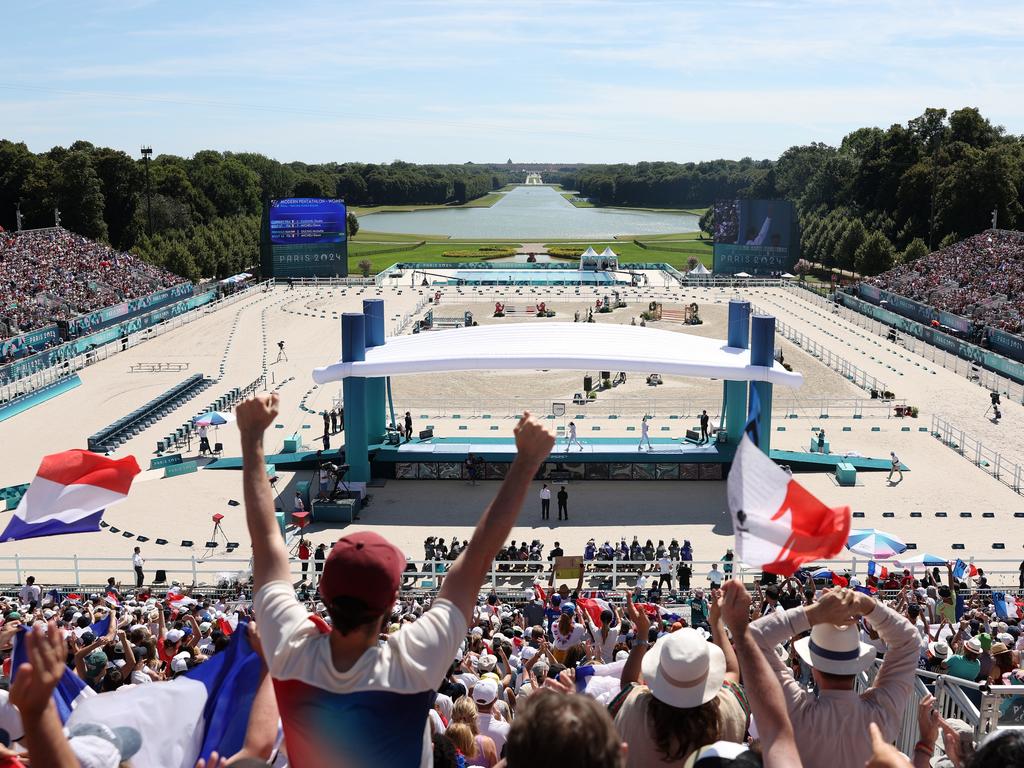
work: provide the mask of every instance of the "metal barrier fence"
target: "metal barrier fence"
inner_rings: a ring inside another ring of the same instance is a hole
[[[986,447],[979,441],[938,416],[932,415],[931,433],[945,445],[957,452],[1019,494],[1024,495],[1021,490],[1024,485],[1024,469],[1017,463]]]
[[[140,331],[131,334],[124,339],[117,339],[32,373],[0,388],[0,399],[7,400],[30,393],[44,386],[102,360],[190,323],[208,313],[217,311],[266,289],[268,280],[204,305]]]
[[[571,398],[554,401],[564,403],[566,408],[565,422],[579,415],[589,419],[604,419],[647,415],[656,418],[695,418],[705,409],[714,419],[721,414],[722,400],[692,400],[667,396],[655,397],[617,398],[600,392],[597,398],[580,405]],[[463,418],[516,418],[526,410],[537,415],[550,414],[553,401],[526,397],[497,397],[483,400],[469,399],[420,399],[400,402],[396,399],[396,410],[409,412],[420,417],[445,418],[456,416]],[[905,400],[877,400],[777,397],[773,401],[773,416],[781,419],[802,418],[891,418],[896,406],[905,406]]]
[[[420,298],[413,310],[404,314],[401,319],[393,323],[391,336],[398,336],[403,334],[427,305],[430,301],[429,297],[425,296]]]
[[[898,343],[901,348],[968,379],[990,391],[997,391],[1015,402],[1024,404],[1024,385],[1009,379],[975,364],[958,356],[906,333],[898,333]],[[880,337],[887,339],[894,329],[889,325],[840,304],[836,304],[810,289],[798,291],[799,297],[814,303],[846,321]]]
[[[267,281],[277,285],[291,285],[299,287],[320,287],[343,286],[372,286],[377,285],[375,277],[363,277],[340,277],[320,278],[316,277],[304,278],[299,277],[293,278],[271,278]]]
[[[833,353],[827,348],[819,344],[779,319],[776,312],[770,312],[751,304],[752,311],[776,315],[776,329],[782,336],[801,348],[830,368],[834,370],[865,391],[882,393],[888,391],[886,384],[857,366],[851,363],[847,359]]]
[[[26,577],[32,574],[40,585],[82,587],[103,585],[111,575],[127,584],[134,583],[135,576],[130,557],[49,556],[28,556],[15,554],[0,557],[0,584],[23,584]],[[157,570],[165,571],[167,580],[209,587],[224,581],[247,581],[250,572],[251,558],[216,555],[213,550],[181,557],[166,557],[153,554],[154,545],[147,545],[146,571],[149,582]],[[584,562],[585,589],[610,591],[633,590],[642,571],[648,578],[648,589],[657,587],[658,566],[656,561],[592,560]],[[553,563],[545,559],[538,561],[495,561],[481,584],[481,593],[492,590],[516,595],[530,589],[536,580],[548,583]],[[409,560],[404,591],[423,593],[435,592],[452,562],[448,560]],[[1000,583],[1015,583],[1018,575],[1017,561],[971,558],[970,562],[984,569],[992,588],[999,588]],[[815,568],[865,575],[868,559],[855,557],[850,559],[815,562]],[[689,563],[692,569],[689,590],[708,588],[707,573],[715,562],[721,571],[725,565],[720,561],[693,560]],[[732,564],[732,576],[749,584],[760,578],[761,570],[747,568],[737,561]],[[297,583],[303,575],[300,561],[292,557],[288,566],[293,580]],[[673,561],[672,580],[676,588],[676,567],[680,561]],[[1015,587],[1003,587],[1008,593],[1017,594],[1023,591]],[[313,564],[310,560],[307,576],[314,577]],[[895,598],[896,592],[884,594],[885,598]],[[295,537],[290,534],[289,544]]]

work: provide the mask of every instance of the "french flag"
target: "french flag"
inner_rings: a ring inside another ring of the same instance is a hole
[[[1012,595],[1001,592],[995,592],[992,594],[993,606],[998,618],[1005,619],[1012,618],[1021,619],[1021,606],[1017,602],[1016,598]]]
[[[76,449],[44,457],[34,478],[0,537],[1,542],[44,536],[97,531],[105,508],[126,498],[134,478],[141,471],[135,459],[130,456],[114,460],[83,450]]]
[[[52,696],[59,717],[62,723],[66,723],[75,708],[83,701],[96,696],[95,692],[76,674],[69,668],[65,667]],[[10,670],[10,675],[12,686],[16,678],[20,665],[30,663],[24,638],[30,630],[20,627],[14,639]]]
[[[211,752],[215,750],[222,755],[233,755],[242,748],[253,702],[261,680],[262,660],[248,642],[247,621],[240,623],[227,648],[183,675],[169,682],[123,688],[78,702],[67,723],[68,729],[80,723],[102,723],[135,728],[142,736],[142,745],[131,761],[136,768],[192,768],[200,757],[208,760]]]
[[[737,559],[748,565],[777,575],[790,576],[804,563],[814,560],[834,558],[844,549],[851,526],[850,507],[829,508],[796,482],[757,447],[748,432],[741,438],[728,479],[727,494],[734,527]]]

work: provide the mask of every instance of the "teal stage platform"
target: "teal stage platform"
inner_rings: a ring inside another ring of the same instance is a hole
[[[548,471],[558,472],[560,466],[608,465],[607,477],[620,476],[625,472],[624,465],[640,465],[641,469],[628,473],[636,479],[656,479],[650,476],[681,474],[681,479],[721,479],[726,476],[735,450],[726,444],[697,445],[672,438],[651,438],[653,449],[636,450],[636,438],[590,438],[584,441],[584,449],[565,450],[564,439],[560,439],[546,465]],[[374,477],[406,479],[458,479],[464,472],[462,465],[470,454],[485,461],[484,479],[500,479],[516,454],[512,438],[492,437],[436,437],[425,441],[416,440],[398,445],[370,445],[370,457]],[[814,453],[773,449],[769,454],[772,459],[796,472],[833,472],[840,463],[850,464],[858,471],[889,471],[890,459]],[[266,457],[266,463],[284,471],[313,471],[321,461],[344,462],[344,449],[273,454]],[[241,457],[217,458],[203,469],[241,470]],[[586,479],[603,479],[605,470],[580,470]],[[419,464],[431,465],[420,471]],[[676,470],[666,469],[670,465],[676,465]],[[910,471],[904,463],[901,470]],[[684,464],[688,469],[677,469]]]

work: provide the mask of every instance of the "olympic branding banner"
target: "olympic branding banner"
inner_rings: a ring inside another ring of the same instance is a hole
[[[57,325],[50,325],[0,342],[0,358],[5,358],[9,355],[15,358],[21,358],[47,345],[59,344],[61,340]]]
[[[70,338],[102,328],[114,323],[160,307],[183,298],[193,295],[194,287],[191,283],[184,283],[71,319],[66,324],[66,334]]]

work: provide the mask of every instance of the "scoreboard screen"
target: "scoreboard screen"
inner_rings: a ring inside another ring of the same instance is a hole
[[[261,259],[264,277],[347,277],[347,213],[344,201],[337,199],[305,198],[271,199],[266,209],[261,246]]]

